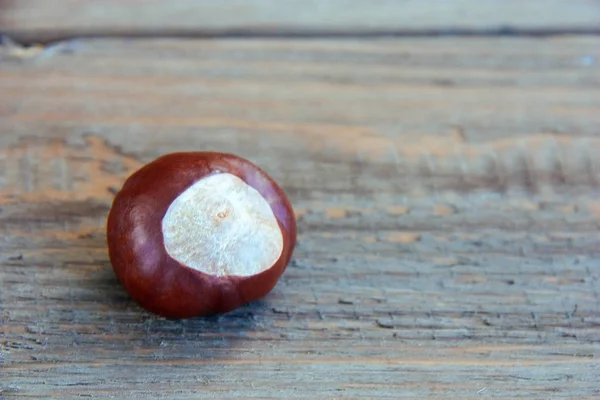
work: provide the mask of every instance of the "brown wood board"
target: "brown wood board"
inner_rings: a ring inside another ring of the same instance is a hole
[[[381,0],[373,1],[351,0],[290,1],[264,0],[242,2],[235,0],[221,0],[217,2],[208,0],[127,0],[93,1],[69,0],[0,0],[0,31],[26,42],[51,40],[86,35],[150,35],[154,36],[175,35],[300,35],[333,34],[354,36],[368,34],[438,34],[451,33],[470,34],[521,33],[600,32],[600,4],[593,0],[505,0],[501,1],[459,0],[450,1],[442,0],[427,1]]]
[[[2,359],[0,397],[11,398],[319,398],[476,398],[482,396],[516,398],[598,398],[599,392],[600,260],[600,94],[599,38],[509,39],[446,39],[410,40],[216,40],[77,40],[39,48],[5,47],[0,55],[0,355]],[[107,255],[104,226],[111,199],[129,173],[162,153],[193,149],[235,152],[262,165],[288,191],[297,212],[300,236],[294,260],[269,297],[225,316],[174,321],[154,317],[136,307],[114,277]]]

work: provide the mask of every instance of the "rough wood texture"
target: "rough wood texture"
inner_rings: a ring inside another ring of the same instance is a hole
[[[237,0],[142,0],[115,0],[93,1],[69,0],[5,0],[0,19],[0,30],[22,41],[45,41],[85,35],[170,35],[303,34],[307,35],[319,33],[358,35],[367,33],[416,34],[459,32],[463,33],[518,32],[539,33],[569,31],[600,31],[600,2],[593,0],[452,0],[415,1],[399,0],[322,0],[316,1],[294,0],[290,1],[260,0],[242,2]]]
[[[0,60],[0,343],[3,362],[0,397],[8,398],[284,398],[288,399],[385,398],[598,398],[600,371],[600,199],[600,38],[543,40],[462,39],[355,41],[122,41],[118,40],[74,41],[47,48],[4,48]],[[233,152],[258,162],[284,186],[297,208],[300,237],[295,259],[274,291],[263,301],[221,317],[173,321],[153,317],[135,306],[116,280],[106,256],[104,222],[114,193],[129,173],[160,154],[183,149],[211,149]]]

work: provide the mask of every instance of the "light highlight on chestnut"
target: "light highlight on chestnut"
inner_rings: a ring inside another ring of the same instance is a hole
[[[259,192],[234,175],[226,173],[220,173],[203,178],[189,187],[172,202],[162,220],[162,230],[166,251],[173,258],[186,266],[205,273],[217,276],[231,275],[250,276],[261,272],[271,267],[280,256],[283,249],[283,237],[276,219],[269,205]]]

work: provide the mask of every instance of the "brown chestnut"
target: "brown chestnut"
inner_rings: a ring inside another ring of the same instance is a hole
[[[214,152],[184,152],[165,155],[144,166],[129,177],[115,197],[107,221],[107,239],[110,259],[117,277],[134,300],[145,309],[168,318],[183,318],[227,312],[264,297],[273,289],[289,262],[296,243],[296,224],[292,206],[284,192],[268,174],[249,161],[234,155]]]

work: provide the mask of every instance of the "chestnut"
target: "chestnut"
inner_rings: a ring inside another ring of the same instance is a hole
[[[290,260],[296,243],[296,224],[292,206],[281,187],[261,169],[250,161],[231,154],[212,152],[179,152],[162,156],[139,169],[128,178],[114,199],[107,220],[107,237],[109,256],[115,273],[126,290],[138,304],[149,311],[164,317],[175,319],[229,312],[248,303],[261,299],[273,289]]]

